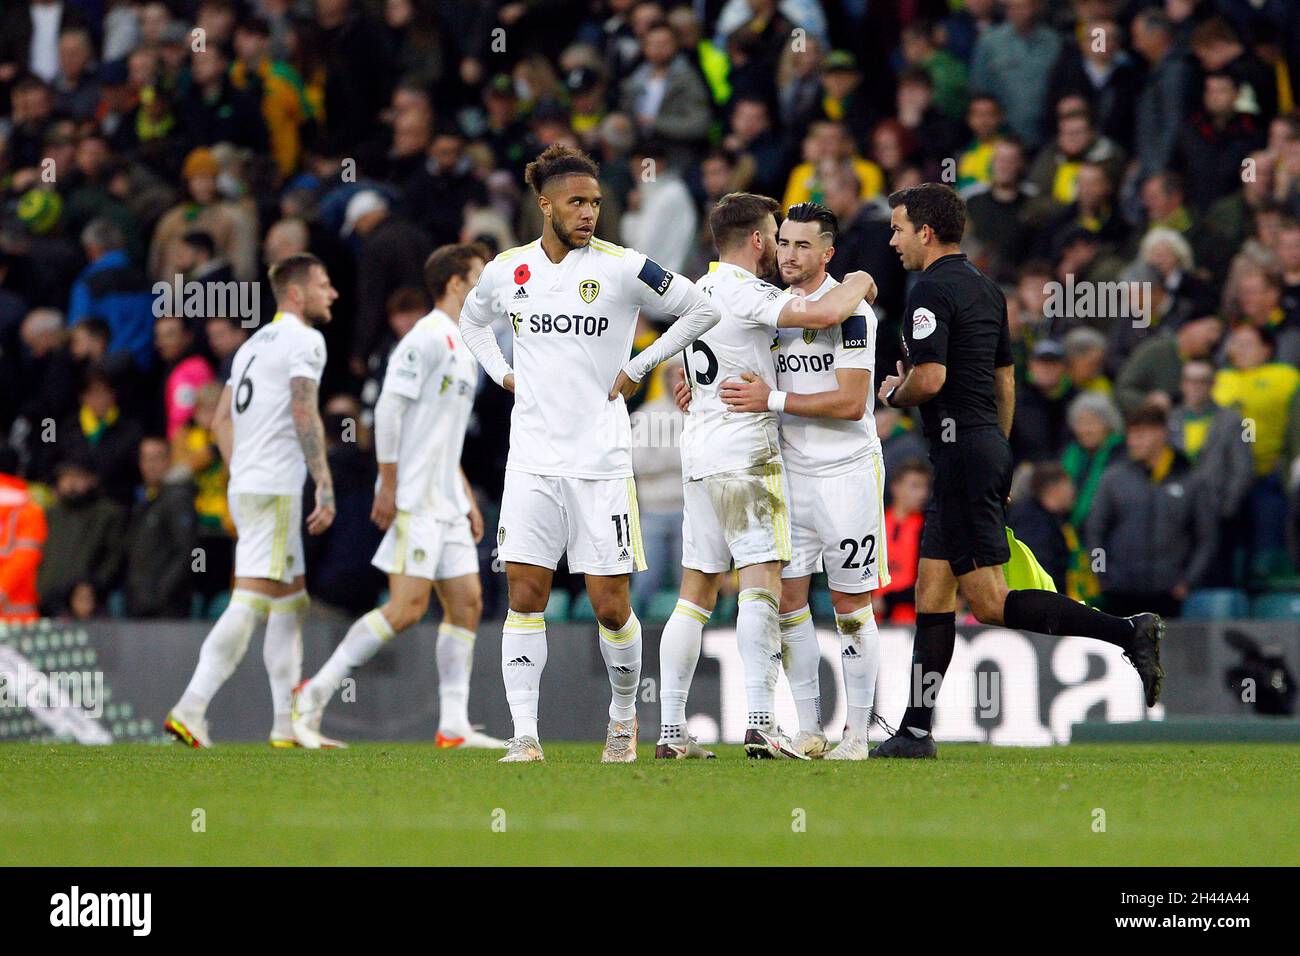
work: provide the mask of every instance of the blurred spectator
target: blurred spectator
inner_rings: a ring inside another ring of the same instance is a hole
[[[153,295],[144,276],[128,261],[121,230],[108,219],[91,220],[82,232],[81,241],[88,264],[78,277],[72,288],[68,309],[68,322],[73,325],[93,314],[107,322],[111,331],[110,351],[126,351],[140,368],[147,369],[153,365]]]
[[[194,334],[188,321],[174,316],[162,316],[155,324],[155,345],[162,364],[165,377],[163,400],[167,439],[173,440],[181,428],[190,422],[199,389],[214,380],[213,372],[205,359],[194,352]]]
[[[77,412],[58,424],[57,439],[57,453],[60,458],[73,456],[87,464],[95,473],[97,489],[124,507],[131,503],[138,478],[137,465],[137,448],[142,431],[139,423],[123,416],[116,387],[103,367],[91,367],[86,371],[80,391],[81,403]]]
[[[749,185],[755,191],[765,195],[779,195],[784,186],[782,175],[784,165],[784,147],[773,127],[768,104],[760,97],[733,98],[728,133],[723,137],[722,147],[738,156],[746,156],[753,167],[753,176]]]
[[[393,350],[404,336],[430,311],[431,304],[423,286],[402,286],[389,296],[386,305],[387,325],[375,348],[367,358],[367,372],[361,389],[362,419],[368,428],[373,425],[373,412],[385,379],[388,360]]]
[[[1227,354],[1230,366],[1217,372],[1212,394],[1216,404],[1232,408],[1242,416],[1243,439],[1249,443],[1253,454],[1255,479],[1249,492],[1247,512],[1253,577],[1270,576],[1285,569],[1278,566],[1286,546],[1287,498],[1279,468],[1294,397],[1300,386],[1300,369],[1274,361],[1276,343],[1271,329],[1242,324],[1229,337]]]
[[[433,248],[427,235],[407,220],[390,211],[390,203],[376,190],[360,190],[348,201],[342,232],[344,238],[356,233],[360,241],[357,271],[357,305],[352,346],[352,362],[354,374],[363,375],[367,357],[374,349],[382,332],[388,295],[402,286],[422,287],[423,264]]]
[[[1258,327],[1270,330],[1274,337],[1275,348],[1274,361],[1293,366],[1300,365],[1300,322],[1290,321],[1283,307],[1283,280],[1279,275],[1255,269],[1242,275],[1236,286],[1236,297],[1242,320]]]
[[[916,158],[924,164],[926,172],[931,176],[941,175],[945,163],[951,164],[963,140],[964,135],[959,122],[944,114],[934,103],[933,82],[929,73],[921,68],[908,68],[900,75],[897,86],[896,101],[897,121],[916,146]]]
[[[1134,411],[1148,401],[1155,401],[1168,411],[1180,398],[1182,364],[1189,359],[1203,359],[1211,356],[1223,333],[1223,322],[1214,315],[1206,315],[1185,321],[1170,335],[1153,335],[1136,348],[1123,366],[1116,381],[1116,398],[1124,411]]]
[[[920,556],[920,539],[924,523],[924,512],[930,496],[932,471],[923,458],[909,458],[888,473],[890,503],[885,512],[885,529],[890,584],[872,594],[877,620],[897,624],[907,624],[915,621],[915,588]]]
[[[233,570],[233,544],[234,526],[228,510],[227,488],[229,476],[226,463],[222,460],[212,428],[213,417],[223,392],[222,383],[210,382],[198,389],[192,420],[180,429],[172,441],[172,461],[178,470],[183,470],[194,484],[193,510],[196,518],[196,539],[205,559],[201,568],[194,573],[193,588],[204,600],[204,607],[218,593],[228,590]]]
[[[327,458],[335,486],[337,509],[335,521],[325,533],[305,539],[308,588],[332,605],[355,615],[374,607],[385,583],[383,575],[369,563],[384,534],[369,520],[377,474],[375,458],[368,442],[368,434],[360,425],[361,407],[353,396],[337,395],[326,401],[323,414],[328,449]]]
[[[1072,439],[1061,456],[1061,463],[1074,488],[1074,500],[1069,517],[1070,522],[1077,530],[1084,527],[1098,486],[1107,468],[1122,454],[1123,436],[1123,424],[1119,412],[1109,399],[1101,395],[1085,393],[1071,401],[1067,414]]]
[[[404,184],[403,213],[412,224],[432,239],[432,247],[458,242],[466,212],[470,207],[487,205],[487,193],[482,183],[472,174],[470,161],[464,151],[464,139],[458,128],[446,127],[436,131],[424,162]]]
[[[1069,436],[1066,410],[1077,392],[1066,375],[1066,349],[1056,340],[1042,340],[1034,347],[1029,360],[1026,379],[1018,385],[1011,436],[1013,454],[1016,461],[1039,461],[1058,458],[1065,446]]]
[[[702,144],[707,136],[710,117],[710,97],[704,82],[680,53],[676,34],[665,22],[650,28],[642,39],[643,63],[623,82],[620,94],[620,109],[635,118],[640,134],[661,137],[674,151],[674,157],[680,164],[690,157],[692,150]]]
[[[222,171],[221,163],[212,150],[202,147],[192,151],[186,158],[181,173],[188,195],[186,199],[166,212],[159,220],[154,230],[148,258],[148,272],[151,279],[170,283],[183,270],[174,258],[177,249],[176,240],[190,231],[199,230],[212,237],[217,255],[229,262],[238,280],[247,281],[256,276],[256,253],[246,214],[232,203],[223,200],[218,193],[217,184]]]
[[[1214,366],[1208,360],[1198,359],[1184,363],[1181,380],[1182,401],[1171,410],[1169,421],[1170,444],[1192,462],[1196,473],[1206,488],[1217,515],[1220,555],[1211,568],[1212,584],[1234,586],[1232,545],[1242,540],[1239,513],[1254,479],[1254,466],[1250,445],[1245,439],[1241,414],[1234,409],[1220,406],[1211,397],[1215,374]]]
[[[1013,503],[1008,514],[1008,525],[1020,541],[1030,548],[1044,569],[1051,577],[1059,593],[1069,593],[1067,575],[1070,568],[1072,549],[1066,528],[1067,522],[1075,503],[1075,487],[1064,468],[1056,462],[1040,462],[1034,466],[1030,486],[1030,495]]]
[[[667,151],[661,144],[649,141],[633,152],[633,170],[638,182],[628,197],[628,208],[621,220],[621,241],[653,259],[669,272],[680,272],[691,251],[698,223],[694,202],[680,176],[673,167]]]
[[[1066,373],[1074,387],[1081,392],[1099,394],[1108,397],[1113,393],[1113,386],[1104,369],[1105,361],[1106,337],[1091,327],[1084,326],[1072,330],[1064,336],[1063,344],[1066,354]]]
[[[1042,0],[1004,0],[1006,22],[984,30],[976,42],[971,70],[970,87],[973,93],[985,93],[995,96],[1005,112],[1009,126],[1029,148],[1036,148],[1043,140],[1049,77],[1064,45],[1059,34],[1042,22]]]
[[[96,76],[94,49],[92,37],[88,29],[74,27],[61,29],[58,39],[59,72],[52,82],[55,95],[55,105],[58,112],[78,120],[85,120],[93,118],[99,103],[101,92]]]
[[[966,192],[974,186],[991,183],[994,174],[993,163],[995,146],[1004,139],[1018,143],[1013,136],[1003,136],[1002,129],[1004,117],[997,99],[984,93],[971,98],[964,117],[972,138],[957,158],[957,186],[965,198],[974,194]],[[1024,164],[1023,145],[1018,153],[1022,173]]]
[[[939,34],[934,24],[927,21],[914,21],[903,28],[901,48],[904,60],[909,66],[923,68],[929,75],[933,85],[935,107],[952,120],[960,120],[965,112],[967,101],[968,71],[965,63],[938,45]]]
[[[231,377],[234,356],[238,349],[248,337],[249,332],[238,319],[228,316],[212,316],[205,320],[204,330],[208,347],[216,362],[216,380],[223,384]]]
[[[39,617],[37,580],[47,538],[47,528],[44,510],[31,498],[27,482],[18,476],[20,458],[12,448],[0,448],[0,533],[0,624],[19,624],[34,621]]]
[[[1236,191],[1240,185],[1244,161],[1251,153],[1264,145],[1264,133],[1257,116],[1237,110],[1237,104],[1241,90],[1236,78],[1228,72],[1216,72],[1205,75],[1202,105],[1185,121],[1180,140],[1181,164],[1191,175],[1187,178],[1188,198],[1192,208],[1202,213],[1214,202]]]
[[[1149,7],[1138,13],[1132,23],[1131,41],[1134,48],[1147,63],[1148,69],[1136,102],[1135,151],[1140,176],[1144,179],[1167,168],[1174,157],[1187,107],[1190,68],[1183,50],[1178,46],[1175,28],[1163,11]]]
[[[890,407],[876,406],[874,413],[877,434],[882,444],[882,455],[887,476],[893,476],[907,461],[918,459],[924,462],[928,455],[928,444],[913,420],[901,410]],[[887,483],[886,500],[892,494]]]
[[[679,443],[683,417],[676,404],[668,384],[680,362],[663,363],[653,374],[660,379],[660,393],[654,399],[648,399],[631,415],[633,471],[636,477],[642,540],[649,570],[634,576],[632,588],[633,606],[643,612],[654,593],[659,589],[678,590],[681,574],[682,521],[683,497]]]
[[[1080,177],[1084,162],[1097,168],[1111,184],[1119,180],[1127,157],[1117,144],[1098,133],[1090,115],[1082,105],[1073,105],[1068,98],[1057,105],[1056,139],[1040,151],[1029,172],[1029,180],[1036,187],[1038,194],[1048,198],[1059,207],[1068,207],[1080,199]]]
[[[262,17],[254,16],[240,21],[234,32],[234,49],[236,58],[229,70],[229,81],[235,89],[258,99],[261,113],[269,138],[269,148],[281,175],[290,175],[297,167],[301,156],[303,127],[317,118],[316,105],[309,96],[302,77],[292,65],[272,56],[272,30],[269,22]]]
[[[986,270],[998,279],[1010,278],[1028,250],[1034,233],[1028,221],[1031,203],[1038,194],[1037,186],[1025,180],[1025,164],[1023,148],[1015,139],[1001,139],[992,146],[988,183],[976,183],[965,189],[970,236],[981,243],[987,256]]]
[[[822,59],[820,79],[821,94],[810,117],[843,123],[855,142],[862,143],[866,141],[873,125],[879,118],[863,86],[863,76],[852,53],[844,50],[832,50]]]
[[[1133,148],[1134,110],[1141,82],[1141,70],[1123,46],[1125,34],[1114,20],[1103,16],[1095,16],[1084,21],[1075,32],[1075,43],[1065,46],[1055,64],[1049,82],[1049,102],[1054,109],[1065,97],[1081,97],[1101,134],[1127,151]]]
[[[139,468],[141,483],[130,511],[126,532],[126,572],[124,588],[127,615],[140,618],[159,617],[185,618],[190,613],[196,538],[193,485],[187,473],[169,476],[171,455],[168,441],[159,436],[146,436],[139,444]]]
[[[1258,117],[1261,125],[1268,123],[1277,112],[1277,82],[1271,70],[1247,48],[1230,24],[1220,17],[1212,17],[1199,24],[1193,31],[1190,38],[1191,49],[1203,71],[1208,75],[1223,73],[1234,81],[1238,111]]]
[[[125,508],[101,494],[95,467],[84,453],[75,452],[66,456],[56,468],[56,502],[45,512],[49,533],[38,577],[41,613],[46,616],[62,616],[72,612],[71,602],[76,591],[82,603],[76,616],[83,618],[100,609],[120,575],[124,558]]]
[[[813,123],[803,141],[802,148],[803,161],[791,170],[784,192],[783,205],[785,209],[802,202],[824,200],[825,181],[836,172],[848,172],[855,176],[861,198],[870,199],[881,193],[884,187],[884,178],[880,167],[857,154],[854,143],[841,122],[827,120],[820,120]]]
[[[1186,458],[1167,443],[1166,412],[1154,406],[1144,406],[1128,417],[1126,436],[1127,454],[1106,471],[1098,487],[1088,520],[1086,538],[1090,548],[1100,548],[1105,567],[1099,573],[1106,611],[1125,616],[1148,610],[1174,619],[1180,615],[1182,603],[1191,589],[1202,584],[1214,556],[1216,523],[1215,508]]]
[[[192,50],[190,58],[189,84],[179,96],[176,109],[180,128],[187,142],[195,148],[225,142],[262,152],[267,150],[269,141],[259,102],[234,85],[228,74],[229,58],[224,46],[211,40],[200,50]]]

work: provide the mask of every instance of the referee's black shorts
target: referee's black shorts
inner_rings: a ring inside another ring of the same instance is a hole
[[[934,469],[933,493],[926,511],[920,547],[920,558],[948,561],[955,577],[982,567],[1004,565],[1010,558],[1005,529],[1005,502],[1010,490],[1012,474],[1012,453],[1008,442],[997,426],[975,428],[961,432],[953,442],[931,441],[930,459]]]

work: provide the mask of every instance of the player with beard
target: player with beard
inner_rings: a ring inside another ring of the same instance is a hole
[[[917,622],[907,708],[896,733],[870,753],[872,757],[934,757],[938,751],[931,733],[935,700],[955,647],[955,607],[959,590],[980,623],[1053,635],[1083,635],[1119,646],[1140,675],[1148,708],[1159,700],[1163,675],[1158,653],[1165,626],[1160,616],[1148,613],[1125,618],[1108,615],[1055,592],[1033,589],[1009,590],[1001,567],[1011,558],[1005,528],[1005,506],[1013,474],[1009,437],[1014,411],[1014,373],[1005,300],[997,284],[982,274],[959,249],[966,219],[964,203],[949,186],[928,182],[890,195],[892,241],[905,269],[921,274],[910,291],[903,326],[904,362],[879,384],[878,401],[895,408],[919,406],[934,468],[934,490],[926,511],[916,591]]]
[[[302,534],[302,490],[309,471],[315,484],[315,508],[306,518],[308,533],[322,534],[335,519],[335,501],[318,404],[318,385],[327,359],[324,338],[315,326],[330,322],[332,304],[338,297],[321,260],[304,252],[275,263],[269,274],[278,309],[274,319],[256,332],[234,354],[232,380],[224,388],[212,426],[223,457],[230,465],[229,510],[236,527],[235,580],[230,602],[202,644],[197,668],[180,700],[165,719],[164,728],[181,742],[196,748],[211,746],[205,716],[209,702],[239,664],[258,625],[265,620],[264,659],[271,685],[274,721],[269,740],[276,747],[298,747],[291,725],[291,695],[300,678],[302,659],[301,626],[309,600],[305,588]]]
[[[684,486],[683,573],[679,600],[661,639],[661,734],[655,757],[667,760],[710,756],[686,732],[686,701],[701,645],[701,635],[718,597],[722,574],[736,566],[740,585],[737,636],[743,666],[747,703],[746,754],[752,758],[806,759],[775,724],[774,694],[781,661],[781,639],[778,618],[782,568],[791,558],[790,498],[777,426],[786,394],[773,390],[765,411],[738,415],[723,401],[723,387],[752,372],[770,387],[777,383],[773,354],[779,346],[778,329],[822,330],[837,325],[875,295],[875,283],[867,273],[850,273],[843,284],[814,299],[779,289],[763,279],[777,268],[777,201],[745,192],[723,196],[709,216],[719,260],[696,285],[722,308],[723,320],[692,344],[683,370],[691,392],[681,443]]]
[[[868,739],[880,650],[870,592],[889,584],[883,501],[884,467],[874,420],[872,385],[877,319],[869,304],[863,300],[843,322],[824,329],[779,328],[775,391],[759,376],[749,373],[723,386],[722,398],[734,412],[764,413],[775,400],[784,406],[780,421],[781,448],[791,491],[792,559],[782,572],[780,622],[783,662],[798,714],[800,731],[793,740],[794,749],[813,759],[862,760],[868,757]],[[815,302],[840,284],[825,271],[834,254],[838,220],[824,205],[808,202],[792,206],[778,232],[778,261],[781,277],[790,289]],[[840,641],[847,703],[847,721],[842,741],[831,751],[821,725],[819,675],[821,655],[809,606],[811,575],[825,568]]]
[[[584,574],[612,694],[603,763],[636,760],[636,695],[640,682],[641,630],[630,604],[629,574],[645,568],[631,459],[631,428],[625,401],[648,372],[718,323],[720,312],[703,293],[642,254],[594,237],[601,201],[597,165],[583,152],[557,143],[528,165],[526,174],[545,221],[540,239],[498,255],[485,269],[461,310],[462,338],[489,376],[514,394],[509,453],[497,539],[499,556],[506,564],[509,604],[502,640],[502,674],[515,726],[504,762],[543,761],[538,734],[539,687],[547,651],[544,613],[558,561],[565,555],[571,572]],[[640,308],[680,316],[658,340],[629,362]],[[513,368],[505,359],[490,326],[497,317],[509,318],[514,335]]]

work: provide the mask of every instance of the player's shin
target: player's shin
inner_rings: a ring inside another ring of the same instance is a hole
[[[900,731],[907,727],[914,737],[928,737],[932,727],[934,707],[944,675],[951,661],[956,639],[955,612],[917,613],[912,665],[909,677],[908,704],[900,723]]]
[[[476,632],[444,621],[439,625],[436,652],[438,670],[440,711],[439,731],[449,736],[464,737],[470,730],[468,711],[468,697]]]
[[[291,721],[291,698],[293,690],[300,680],[302,663],[302,620],[309,602],[305,589],[271,601],[263,650],[263,655],[271,690],[274,718],[271,736],[272,740],[291,740],[293,736]]]
[[[701,650],[702,630],[707,623],[711,612],[690,602],[680,599],[663,630],[660,643],[660,663],[661,743],[683,743],[686,739],[686,706],[690,687]]]
[[[846,691],[847,715],[846,737],[867,738],[880,659],[879,634],[872,606],[868,605],[848,614],[836,614],[836,624],[841,644],[841,659]]]
[[[526,613],[509,610],[503,630],[501,653],[503,682],[513,721],[515,738],[528,737],[538,739],[538,704],[540,683],[547,656],[546,627],[543,612]]]
[[[775,728],[775,690],[781,662],[777,596],[768,588],[746,588],[740,591],[737,618],[737,636],[740,656],[743,664],[747,703],[747,727],[768,731]]]
[[[334,692],[351,673],[355,669],[369,661],[387,641],[395,635],[394,629],[379,609],[374,609],[355,621],[328,660],[300,692],[307,707],[314,709],[324,707]]]
[[[259,593],[244,589],[236,589],[232,594],[230,602],[203,642],[198,663],[191,680],[174,711],[185,718],[202,722],[211,699],[234,671],[245,654],[254,631],[265,620],[270,608],[270,599]]]
[[[606,665],[612,694],[609,712],[610,719],[628,723],[636,718],[636,696],[640,681],[642,654],[641,625],[633,612],[622,627],[615,632],[601,625],[599,629],[601,653]]]
[[[779,615],[782,662],[796,707],[801,732],[816,734],[822,733],[819,678],[820,652],[810,608],[806,606]]]

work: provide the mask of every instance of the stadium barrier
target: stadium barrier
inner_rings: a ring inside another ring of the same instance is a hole
[[[1084,640],[1051,638],[998,628],[963,627],[938,704],[935,732],[941,740],[1016,745],[1067,743],[1076,724],[1154,724],[1161,721],[1206,721],[1226,727],[1248,723],[1267,736],[1266,726],[1297,732],[1297,718],[1257,716],[1257,687],[1231,670],[1241,664],[1241,636],[1281,651],[1292,674],[1300,672],[1300,621],[1172,622],[1163,650],[1167,676],[1163,703],[1149,713],[1142,707],[1138,677],[1114,647]],[[160,723],[189,680],[208,625],[191,621],[97,621],[86,623],[44,621],[22,627],[0,628],[0,741],[163,741]],[[323,727],[328,734],[350,740],[430,740],[437,729],[436,625],[424,623],[395,639],[334,698]],[[542,680],[541,725],[545,740],[587,740],[603,738],[609,691],[594,626],[559,623],[548,628],[549,660]],[[745,711],[741,664],[733,627],[707,628],[690,700],[690,724],[702,741],[739,742],[743,736]],[[209,710],[210,731],[217,741],[264,741],[271,725],[271,705],[258,637]],[[499,670],[499,623],[487,622],[479,629],[470,701],[471,718],[495,735],[508,736],[511,728]],[[882,658],[877,701],[883,718],[893,725],[901,714],[909,680],[912,629],[889,627],[881,629]],[[846,715],[839,682],[839,640],[832,629],[821,626],[823,721],[834,739]],[[646,627],[639,709],[642,741],[655,739],[658,718],[658,627]],[[304,674],[313,673],[345,633],[348,621],[312,612],[304,632]],[[783,675],[778,690],[778,716],[784,727],[796,727],[793,704]]]

